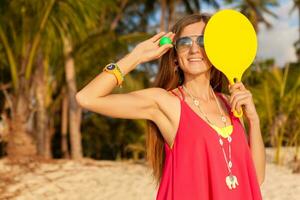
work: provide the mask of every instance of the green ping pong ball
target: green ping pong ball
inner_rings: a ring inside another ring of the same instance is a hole
[[[161,46],[165,44],[172,44],[172,42],[170,38],[165,36],[161,38],[159,42],[159,46]]]

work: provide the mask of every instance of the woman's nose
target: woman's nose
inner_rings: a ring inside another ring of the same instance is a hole
[[[201,51],[201,49],[197,43],[195,42],[197,41],[193,41],[192,44],[191,48],[190,49],[191,54],[192,53],[196,53]]]

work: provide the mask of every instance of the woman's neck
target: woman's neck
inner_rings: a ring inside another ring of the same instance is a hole
[[[188,91],[192,96],[200,100],[205,101],[209,101],[213,99],[214,99],[211,86],[210,87],[210,82],[209,78],[202,76],[200,76],[195,78],[188,80],[190,79],[185,80],[183,84],[183,85]]]

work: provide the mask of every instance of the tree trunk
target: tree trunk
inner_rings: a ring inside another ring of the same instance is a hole
[[[166,0],[161,0],[161,11],[160,26],[160,31],[165,31],[166,26],[165,25],[165,21],[166,17],[165,19],[166,9]]]
[[[50,155],[46,155],[46,136],[48,120],[47,115],[45,99],[46,97],[47,84],[45,80],[45,72],[43,63],[43,59],[41,54],[39,54],[37,60],[37,67],[35,73],[34,79],[36,88],[35,93],[36,91],[36,102],[37,102],[36,106],[37,110],[36,115],[36,130],[37,148],[37,154],[43,157],[47,157]]]
[[[122,0],[121,3],[120,7],[120,11],[116,16],[112,22],[110,28],[111,31],[114,31],[116,28],[118,24],[121,19],[124,12],[124,10],[128,2],[128,0]]]
[[[171,0],[169,3],[168,8],[169,12],[168,13],[168,25],[167,23],[168,31],[173,25],[174,14],[175,8],[175,0]]]
[[[71,155],[73,159],[81,159],[82,157],[82,152],[81,135],[80,131],[81,117],[81,109],[77,103],[75,97],[77,90],[76,85],[75,68],[74,63],[74,59],[71,55],[72,51],[72,47],[71,42],[68,38],[64,37],[64,43],[65,65],[65,73],[67,84],[67,90],[69,102],[69,127],[70,133],[71,151]]]
[[[49,118],[48,116],[48,121],[47,128],[45,132],[45,158],[51,158],[53,157],[52,152],[52,138],[55,132],[54,121],[54,114],[52,113],[51,113]]]
[[[282,160],[281,161],[281,156],[280,156],[283,139],[285,131],[285,127],[287,119],[288,119],[286,115],[284,113],[280,113],[280,114],[276,116],[274,121],[273,128],[276,131],[273,133],[275,137],[275,140],[272,140],[275,142],[276,146],[276,150],[275,154],[274,161],[276,164],[281,164]]]
[[[19,159],[23,157],[27,157],[36,155],[37,151],[36,146],[34,139],[30,130],[32,130],[30,126],[31,126],[29,118],[29,102],[28,102],[24,91],[20,90],[20,92],[13,97],[13,107],[11,111],[11,120],[9,120],[9,133],[7,149],[7,154],[9,158],[15,159]]]
[[[63,158],[70,158],[70,154],[68,148],[67,128],[68,122],[68,96],[67,96],[65,88],[63,90],[62,96],[63,95],[62,105],[61,128],[62,139],[61,140],[61,145]]]

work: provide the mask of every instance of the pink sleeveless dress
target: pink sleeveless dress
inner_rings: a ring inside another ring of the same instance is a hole
[[[179,97],[181,109],[180,114],[180,119],[178,128],[172,148],[165,142],[164,147],[165,153],[165,157],[162,178],[158,190],[156,200],[262,200],[260,188],[257,179],[253,161],[244,129],[238,118],[235,117],[230,110],[230,107],[226,100],[218,93],[215,94],[221,98],[229,112],[231,123],[233,127],[231,147],[232,157],[232,173],[237,177],[239,185],[231,191],[226,184],[225,179],[228,174],[228,170],[224,158],[222,149],[219,143],[219,138],[215,130],[194,111],[189,106],[185,101],[181,86],[179,86],[179,91],[181,92],[183,99]],[[227,139],[221,137],[223,141],[224,150],[228,159],[228,143]],[[176,95],[172,90],[171,92]]]

